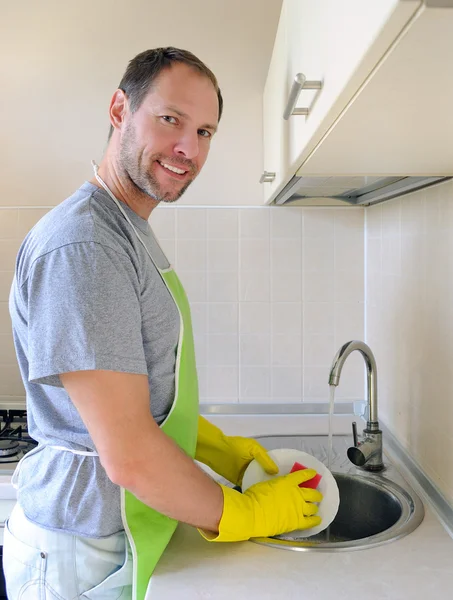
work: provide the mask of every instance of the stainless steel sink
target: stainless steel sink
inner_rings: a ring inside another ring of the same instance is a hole
[[[351,442],[349,436],[334,436],[334,449],[331,469],[338,484],[340,495],[340,507],[335,519],[327,530],[308,538],[296,538],[289,534],[268,538],[253,538],[253,542],[283,549],[301,551],[347,551],[369,548],[396,540],[414,531],[424,518],[424,508],[420,499],[390,462],[386,461],[384,470],[378,473],[365,472],[351,464],[347,458],[346,451]],[[295,448],[308,452],[327,464],[327,436],[264,436],[255,438],[269,450],[277,448]]]

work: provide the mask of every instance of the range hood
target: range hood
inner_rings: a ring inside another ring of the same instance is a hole
[[[451,179],[451,177],[441,176],[391,176],[387,177],[369,176],[358,176],[354,177],[346,176],[320,176],[312,177],[295,175],[281,191],[275,199],[274,204],[281,205],[293,204],[304,205],[342,204],[359,205],[366,206],[391,199]]]

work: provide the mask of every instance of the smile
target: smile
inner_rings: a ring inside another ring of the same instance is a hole
[[[183,175],[187,173],[188,171],[160,161],[157,161],[162,167],[178,175]]]

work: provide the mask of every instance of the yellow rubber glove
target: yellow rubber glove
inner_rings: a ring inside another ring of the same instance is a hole
[[[321,517],[315,516],[318,509],[316,502],[322,501],[322,495],[319,491],[307,488],[298,488],[299,484],[310,479],[316,475],[316,471],[309,469],[304,469],[290,474],[255,484],[242,493],[221,485],[224,496],[224,507],[217,534],[198,529],[206,540],[219,542],[242,541],[254,537],[268,537],[299,529],[308,529],[321,524]]]
[[[195,459],[205,464],[217,473],[236,485],[241,485],[244,472],[251,461],[256,459],[268,474],[278,474],[278,467],[268,454],[266,449],[253,439],[237,436],[227,436],[218,428],[200,415],[198,421],[198,435]]]

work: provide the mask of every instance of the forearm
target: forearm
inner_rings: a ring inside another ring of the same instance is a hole
[[[214,481],[163,432],[154,422],[150,420],[148,435],[145,427],[138,438],[134,436],[134,442],[129,450],[129,458],[112,466],[110,476],[113,481],[129,490],[143,502],[158,511],[172,518],[206,530],[217,532],[223,509],[223,495],[220,486]]]
[[[223,512],[223,494],[220,486],[199,468],[157,425],[150,411],[149,386],[148,376],[100,370],[61,373],[60,379],[79,412],[93,440],[102,465],[113,482],[129,490],[147,505],[170,517],[210,531],[216,531]]]

